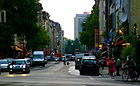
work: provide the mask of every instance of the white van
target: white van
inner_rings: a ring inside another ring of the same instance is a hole
[[[45,65],[47,62],[47,58],[45,56],[43,51],[35,51],[33,52],[32,63],[34,65],[43,65],[41,66],[45,67]]]

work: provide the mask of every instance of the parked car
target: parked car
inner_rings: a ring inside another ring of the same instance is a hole
[[[9,64],[11,64],[13,60],[13,58],[6,58],[3,60],[8,60]]]
[[[63,57],[59,58],[59,62],[60,61],[68,60],[66,58],[66,56],[61,56]]]
[[[32,59],[30,58],[24,58],[28,65],[32,66]]]
[[[84,56],[81,60],[79,71],[80,71],[80,75],[82,75],[86,73],[86,74],[99,75],[99,66],[97,61],[96,58],[94,58],[90,56]]]
[[[30,67],[28,63],[27,63],[25,59],[17,59],[13,60],[14,61],[10,64],[9,69],[10,67],[9,71],[9,74],[11,74],[19,72],[26,73],[30,73]]]
[[[53,61],[59,61],[59,58],[57,57],[53,57]]]
[[[1,71],[8,71],[9,69],[10,62],[9,64],[8,60],[4,59],[2,60],[0,60],[0,65]]]
[[[75,56],[72,55],[70,59],[71,61],[75,61]]]
[[[52,61],[52,56],[47,56],[47,60],[50,61]]]

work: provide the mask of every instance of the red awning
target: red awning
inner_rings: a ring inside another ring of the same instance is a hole
[[[114,46],[118,45],[124,42],[126,40],[122,40],[114,44]]]

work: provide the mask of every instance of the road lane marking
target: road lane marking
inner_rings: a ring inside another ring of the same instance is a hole
[[[71,66],[68,70],[69,73],[73,75],[80,75],[79,70],[75,70],[75,66]]]
[[[94,80],[91,76],[87,76],[92,80]]]
[[[23,77],[28,76],[30,75],[28,74],[6,74],[8,75],[4,75],[4,77],[12,77],[21,76],[25,76]]]

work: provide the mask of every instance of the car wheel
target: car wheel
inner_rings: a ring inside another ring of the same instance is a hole
[[[28,70],[28,73],[30,73],[30,70]]]
[[[75,68],[76,69],[78,69],[76,65]]]
[[[28,68],[25,72],[26,74],[30,73],[30,68],[28,71]]]
[[[84,75],[84,72],[82,71],[80,71],[80,75]]]
[[[9,72],[9,74],[13,74],[13,72]]]
[[[28,71],[26,71],[22,73],[28,74]]]
[[[45,67],[45,64],[41,65],[44,67]]]
[[[78,69],[80,68],[77,66],[75,66],[76,71]]]

